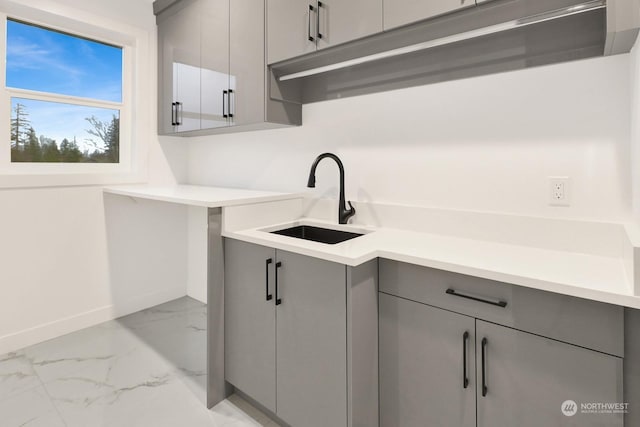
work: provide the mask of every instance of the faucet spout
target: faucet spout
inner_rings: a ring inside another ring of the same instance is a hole
[[[355,214],[355,209],[350,201],[346,203],[344,185],[345,178],[344,167],[342,162],[334,153],[323,153],[316,158],[311,167],[307,185],[310,189],[315,187],[316,179],[315,175],[317,166],[322,159],[327,158],[332,158],[337,164],[339,169],[340,179],[339,208],[338,214],[339,224],[347,224],[348,220]],[[349,207],[347,210],[346,204],[348,203]]]

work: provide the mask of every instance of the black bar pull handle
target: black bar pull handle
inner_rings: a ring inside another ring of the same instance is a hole
[[[314,38],[311,34],[311,17],[313,10],[314,12],[314,7],[311,5],[309,5],[308,18],[308,40],[312,42],[316,40]]]
[[[503,308],[507,306],[507,302],[502,300],[494,301],[465,294],[460,293],[452,288],[446,289],[446,294],[476,301],[492,305],[498,306]]]
[[[176,126],[177,125],[176,120],[176,102],[172,102],[171,115],[171,122],[172,126]]]
[[[182,107],[182,103],[180,102],[176,102],[176,120],[175,124],[178,126],[182,125],[182,123],[180,119],[180,113],[183,112]]]
[[[465,331],[463,335],[463,388],[466,389],[469,385],[469,380],[467,372],[467,345],[469,338],[469,332]]]
[[[233,118],[234,116],[232,106],[232,97],[234,93],[235,92],[231,89],[229,89],[228,92],[228,107],[227,109],[229,118]]]
[[[276,269],[275,276],[275,305],[279,305],[282,304],[282,300],[279,296],[278,272],[278,271],[282,266],[282,262],[277,262],[275,265]]]
[[[222,112],[223,118],[227,118],[228,116],[225,109],[227,104],[225,100],[225,98],[227,95],[227,90],[223,90],[222,103]]]
[[[482,395],[484,398],[487,394],[488,390],[486,379],[486,353],[488,342],[486,337],[482,339],[481,357],[482,377]]]
[[[270,258],[266,260],[266,274],[265,278],[266,296],[266,301],[270,301],[273,297],[273,295],[269,293],[269,265],[273,263],[273,260],[274,259]]]
[[[321,23],[320,16],[321,8],[323,7],[323,3],[320,1],[317,2],[317,11],[316,16],[317,14],[316,27],[317,38],[322,40],[323,36],[320,30],[320,21]]]

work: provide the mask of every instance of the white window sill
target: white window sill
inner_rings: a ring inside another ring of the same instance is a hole
[[[147,178],[145,173],[79,173],[75,174],[71,173],[65,174],[58,173],[54,174],[6,174],[0,175],[0,189],[34,188],[68,186],[88,186],[99,185],[130,184],[145,183]]]

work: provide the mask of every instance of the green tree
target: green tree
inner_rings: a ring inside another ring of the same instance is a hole
[[[71,142],[66,138],[64,138],[60,145],[60,156],[62,162],[71,163],[76,163],[81,161],[83,156],[77,145],[76,141]]]
[[[55,140],[51,140],[51,141],[42,147],[42,162],[60,162],[61,160],[60,152],[58,148],[57,144]]]
[[[119,117],[113,115],[112,120],[103,122],[94,116],[85,119],[93,128],[85,130],[92,135],[100,140],[90,139],[85,140],[95,147],[96,151],[90,157],[92,161],[111,163],[119,163],[119,136],[120,132],[119,125]]]
[[[28,119],[28,112],[23,104],[17,103],[13,110],[11,121],[11,161],[16,162],[27,161],[23,152],[29,140],[29,134],[30,122]]]
[[[23,104],[17,103],[13,110],[11,121],[11,144],[16,148],[24,147],[28,141],[28,133],[30,126],[30,122],[28,119],[28,113],[25,106]]]
[[[24,154],[23,161],[28,162],[40,162],[42,159],[42,152],[40,144],[38,138],[34,129],[30,126],[28,133],[28,140],[24,148]]]

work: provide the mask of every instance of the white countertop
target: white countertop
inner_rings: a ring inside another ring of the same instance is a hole
[[[280,229],[285,227],[270,226],[234,231],[224,230],[223,236],[349,265],[354,266],[379,257],[499,281],[572,296],[640,309],[640,297],[634,296],[626,274],[623,260],[618,258],[515,245],[388,228],[369,229],[368,234],[342,243],[331,245],[267,233],[264,229]],[[296,222],[356,231],[366,227],[341,226],[313,219]]]
[[[339,226],[333,222],[316,219],[305,219],[290,211],[294,199],[303,199],[303,194],[185,185],[158,187],[140,185],[105,187],[105,193],[204,207],[226,207],[227,222],[235,216],[240,224],[247,218],[255,219],[273,217],[265,213],[271,209],[279,210],[282,203],[287,204],[283,211],[289,220],[281,224],[273,223],[254,228],[250,226],[223,230],[223,236],[318,258],[351,266],[355,266],[379,257],[474,276],[551,292],[640,309],[640,296],[634,296],[623,258],[516,244],[385,227]],[[295,222],[354,231],[367,231],[366,235],[339,244],[331,245],[273,234],[263,230],[281,229]],[[291,201],[252,208],[244,205],[287,200]]]
[[[163,186],[134,185],[136,186],[112,186],[104,188],[104,192],[119,195],[197,206],[212,208],[292,199],[304,197],[300,194],[284,193],[264,191],[189,185]]]

